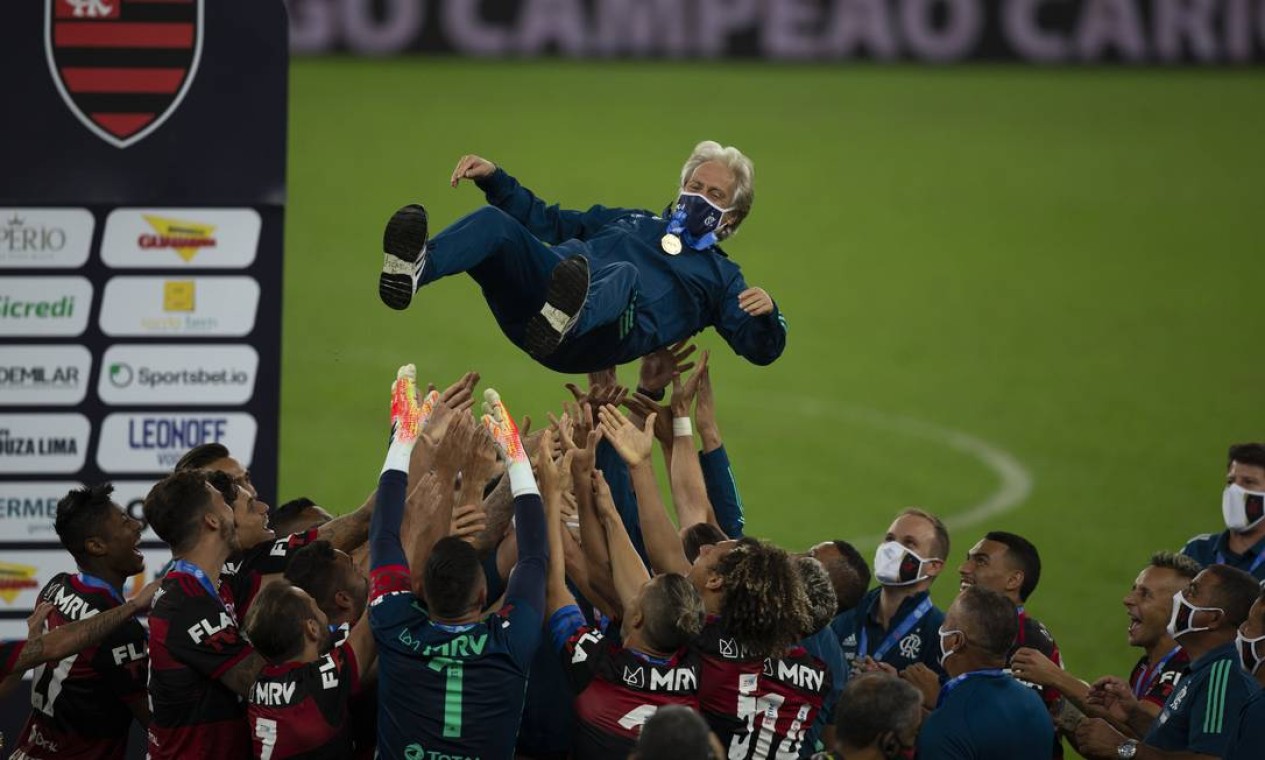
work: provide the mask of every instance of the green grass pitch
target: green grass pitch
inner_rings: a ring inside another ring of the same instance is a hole
[[[502,392],[513,412],[540,420],[565,397],[564,378],[534,364],[502,337],[471,280],[453,277],[427,289],[404,314],[385,309],[376,296],[382,224],[402,203],[424,201],[438,227],[483,203],[473,186],[449,190],[447,178],[461,153],[479,153],[505,166],[542,197],[575,208],[597,203],[662,209],[673,197],[680,164],[695,141],[710,138],[741,147],[757,164],[754,214],[727,248],[754,284],[773,293],[791,324],[786,354],[768,369],[747,365],[709,330],[698,341],[711,350],[722,426],[745,502],[749,531],[796,550],[828,537],[857,538],[868,555],[896,509],[916,503],[951,519],[954,554],[933,595],[944,606],[957,591],[956,568],[968,547],[988,529],[1011,529],[1034,539],[1044,555],[1043,580],[1029,607],[1057,636],[1071,670],[1083,677],[1126,672],[1138,653],[1127,648],[1121,598],[1152,550],[1178,548],[1191,534],[1218,529],[1223,452],[1229,442],[1265,438],[1265,234],[1264,77],[1251,71],[1210,72],[619,63],[480,63],[421,59],[390,61],[296,60],[292,70],[284,336],[280,499],[306,494],[340,511],[357,504],[374,484],[385,438],[387,390],[397,364],[413,360],[423,376],[444,384],[471,367]],[[972,524],[968,513],[1016,501],[1008,510]]]

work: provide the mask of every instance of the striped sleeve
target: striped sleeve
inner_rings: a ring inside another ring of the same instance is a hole
[[[1225,752],[1237,721],[1237,717],[1248,697],[1250,691],[1245,675],[1241,673],[1233,659],[1224,657],[1211,665],[1203,688],[1199,692],[1190,714],[1188,745],[1185,750],[1221,757]]]

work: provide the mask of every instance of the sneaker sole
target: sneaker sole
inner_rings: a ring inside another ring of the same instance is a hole
[[[525,340],[525,347],[531,356],[538,359],[546,357],[555,351],[573,325],[588,296],[590,281],[589,264],[583,256],[575,255],[557,265],[552,274],[545,304],[539,314],[535,315],[527,325]]]
[[[379,297],[391,309],[404,310],[410,306],[424,262],[428,230],[428,220],[425,208],[417,204],[411,204],[400,209],[392,216],[384,231],[383,246],[385,254],[379,281]]]

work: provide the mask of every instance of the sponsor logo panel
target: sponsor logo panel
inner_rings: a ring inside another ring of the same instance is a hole
[[[73,405],[82,402],[89,386],[92,357],[87,347],[77,345],[0,345],[0,405]]]
[[[237,412],[155,412],[151,413],[119,413],[108,415],[102,425],[97,457],[98,466],[106,473],[158,473],[170,471],[185,452],[198,445],[215,442],[227,446],[243,465],[248,467],[253,455],[257,426],[255,419],[249,414]]]
[[[79,336],[85,331],[91,310],[93,291],[92,284],[84,277],[6,277],[0,277],[0,336]]]
[[[40,591],[56,574],[64,572],[73,573],[78,571],[72,556],[59,545],[45,550],[6,550],[0,560],[0,611],[21,613],[25,617],[37,604]],[[165,568],[171,557],[167,548],[140,549],[145,559],[145,571],[125,581],[123,591],[126,598],[134,595],[144,583],[156,577]],[[0,639],[25,639],[27,635],[25,619],[0,620]]]
[[[54,529],[57,504],[70,490],[81,487],[81,483],[73,481],[21,481],[17,482],[0,482],[0,542],[59,541]]]
[[[91,423],[81,414],[0,414],[0,473],[75,473],[81,469],[85,460]]]
[[[253,395],[259,360],[258,352],[250,345],[114,345],[107,350],[101,364],[97,388],[103,402],[116,405],[166,405],[181,404],[201,406],[246,404]]]
[[[219,277],[116,277],[108,281],[104,290],[100,321],[102,331],[111,336],[140,336],[171,335],[192,337],[203,336],[244,336],[254,328],[260,295],[260,285],[253,278],[242,276]]]
[[[90,211],[79,208],[0,208],[0,268],[78,268],[88,261],[95,221]]]
[[[123,209],[113,210],[107,218],[101,250],[101,258],[108,266],[118,268],[159,268],[178,267],[201,268],[244,268],[250,266],[256,258],[262,222],[258,212],[250,208],[228,209]]]
[[[141,537],[142,541],[162,541],[149,526],[144,516],[143,509],[143,501],[153,486],[160,478],[155,477],[147,480],[113,480],[114,491],[112,497],[116,503],[123,507],[129,516],[142,523],[145,527]]]

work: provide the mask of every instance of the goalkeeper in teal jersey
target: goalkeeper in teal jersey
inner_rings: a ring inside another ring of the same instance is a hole
[[[483,570],[473,547],[456,537],[444,537],[431,547],[425,563],[422,598],[415,597],[399,533],[406,493],[409,458],[421,424],[412,364],[401,369],[393,394],[393,438],[379,485],[370,531],[371,585],[368,615],[380,653],[377,757],[394,760],[426,760],[436,757],[494,760],[512,758],[521,717],[528,670],[541,637],[548,551],[543,504],[515,425],[494,391],[488,391],[484,423],[506,460],[513,494],[519,558],[508,588],[504,606],[492,614],[483,614],[487,603]],[[451,421],[441,446],[464,448],[473,439],[448,441],[469,419]],[[450,514],[427,515],[427,524],[448,526]],[[442,480],[445,470],[441,463],[435,467]]]

